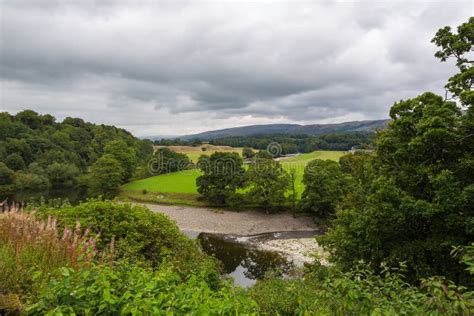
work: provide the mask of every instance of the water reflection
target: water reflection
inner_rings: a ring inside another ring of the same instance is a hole
[[[222,262],[224,271],[234,278],[234,284],[246,287],[253,285],[257,279],[262,279],[267,271],[274,270],[278,270],[284,272],[288,272],[293,265],[277,253],[273,252],[258,250],[247,244],[238,243],[233,239],[226,238],[222,236],[204,233],[200,233],[198,237],[205,252],[215,257]]]
[[[17,202],[23,202],[27,203],[36,202],[36,203],[42,200],[47,201],[54,199],[68,200],[72,205],[76,204],[87,199],[87,188],[83,186],[81,187],[72,188],[64,189],[53,189],[46,191],[34,192],[30,192],[26,191],[14,194],[8,195],[0,195],[0,202],[8,199],[8,203]]]

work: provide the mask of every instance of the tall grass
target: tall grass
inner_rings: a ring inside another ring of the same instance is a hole
[[[79,221],[73,229],[66,227],[62,232],[58,231],[56,221],[52,216],[43,221],[35,220],[34,215],[17,211],[0,214],[0,310],[15,309],[18,302],[39,290],[47,283],[54,271],[61,267],[68,267],[77,268],[91,262],[96,256],[96,237],[91,236],[88,228],[82,233]]]

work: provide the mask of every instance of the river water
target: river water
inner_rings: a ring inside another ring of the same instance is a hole
[[[191,231],[183,231],[188,237],[198,239],[204,251],[208,254],[213,256],[221,262],[224,272],[234,279],[234,284],[244,287],[249,287],[256,283],[257,280],[263,278],[268,271],[276,271],[283,274],[288,273],[295,265],[276,252],[259,250],[256,246],[257,243],[269,240],[297,238],[309,238],[314,236],[318,233],[314,231],[299,231],[268,233],[251,236],[240,236],[217,234],[202,233]]]

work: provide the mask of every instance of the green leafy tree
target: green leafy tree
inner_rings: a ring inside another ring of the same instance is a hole
[[[246,181],[245,192],[246,199],[263,208],[268,214],[272,208],[281,207],[285,202],[287,200],[285,194],[290,187],[290,176],[282,167],[279,163],[270,159],[257,159],[255,164],[250,165],[245,177]]]
[[[449,79],[447,88],[460,104],[430,93],[425,93],[417,97],[395,103],[390,110],[392,120],[387,129],[379,133],[374,161],[376,172],[375,179],[367,190],[366,203],[361,207],[348,207],[338,212],[334,227],[319,241],[331,249],[333,260],[346,270],[362,259],[378,268],[383,263],[392,267],[404,260],[407,264],[407,276],[411,281],[438,274],[467,285],[471,277],[462,265],[450,255],[452,246],[468,245],[474,238],[474,160],[471,80],[463,81],[472,70],[472,62],[466,59],[473,42],[472,30],[474,19],[472,18],[458,28],[458,34],[452,33],[450,28],[442,28],[433,41],[442,49],[435,55],[443,61],[454,56],[461,72]]]
[[[92,196],[97,196],[101,195],[105,198],[112,198],[117,195],[124,178],[124,171],[121,163],[116,160],[114,156],[106,154],[97,160],[91,167],[89,179],[89,191]]]
[[[5,158],[5,164],[11,169],[16,171],[25,169],[25,163],[23,159],[19,154],[14,153],[9,155]]]
[[[273,159],[273,157],[271,153],[270,153],[266,150],[260,150],[256,155],[257,158],[260,159]]]
[[[296,213],[297,207],[296,208],[298,196],[297,195],[296,187],[297,173],[296,168],[291,168],[289,172],[290,182],[290,198],[292,207],[293,217],[296,217]]]
[[[246,148],[243,148],[242,152],[242,156],[247,159],[252,158],[256,155],[255,154],[254,152],[251,148],[247,147],[244,147]]]
[[[462,24],[457,27],[457,33],[453,33],[452,28],[448,26],[439,29],[432,41],[441,49],[434,54],[443,62],[449,59],[455,59],[457,67],[459,68],[460,72],[449,78],[448,83],[445,87],[452,95],[460,100],[462,104],[472,106],[474,103],[474,91],[471,90],[474,83],[474,69],[473,67],[474,61],[472,57],[474,38],[474,17],[470,17],[468,22]]]
[[[196,182],[198,191],[202,196],[205,199],[214,203],[223,205],[227,203],[232,203],[232,201],[236,196],[236,190],[242,186],[243,174],[244,174],[243,163],[242,159],[238,153],[215,152],[211,156],[203,155],[200,157],[197,165],[203,173],[203,175],[197,178]]]
[[[154,174],[162,174],[174,172],[188,169],[192,166],[192,162],[186,154],[174,152],[168,148],[164,147],[158,149],[153,156],[153,164],[150,164],[150,171]]]
[[[329,160],[323,160],[317,159],[308,163],[304,170],[303,181],[305,188],[300,201],[299,206],[302,210],[312,212],[321,217],[326,217],[335,213],[336,207],[350,188],[351,184],[351,179],[347,175],[343,173],[340,166],[337,162]]]
[[[123,173],[124,181],[127,181],[132,175],[135,169],[136,165],[136,153],[133,147],[129,146],[125,141],[121,140],[116,140],[107,143],[104,149],[104,153],[112,156],[121,164],[124,174]]]
[[[79,170],[74,164],[64,163],[57,163],[57,162],[47,166],[46,173],[51,184],[54,188],[58,188],[71,187],[75,185],[78,180],[77,178],[79,174]]]
[[[14,184],[14,171],[9,168],[5,163],[1,162],[0,163],[0,192],[9,193],[11,193],[14,189],[13,182]]]
[[[36,112],[31,110],[25,110],[20,112],[19,112],[15,115],[15,119],[26,125],[32,129],[37,129],[41,127],[42,123],[42,119],[40,115]]]

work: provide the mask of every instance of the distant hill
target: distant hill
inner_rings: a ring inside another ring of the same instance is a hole
[[[288,124],[278,124],[254,125],[209,131],[196,134],[181,136],[180,138],[184,140],[200,139],[201,140],[211,140],[223,137],[234,136],[251,136],[277,134],[295,134],[316,135],[336,133],[346,132],[367,131],[372,131],[386,127],[389,120],[375,120],[355,121],[332,124],[314,124],[310,125]]]

